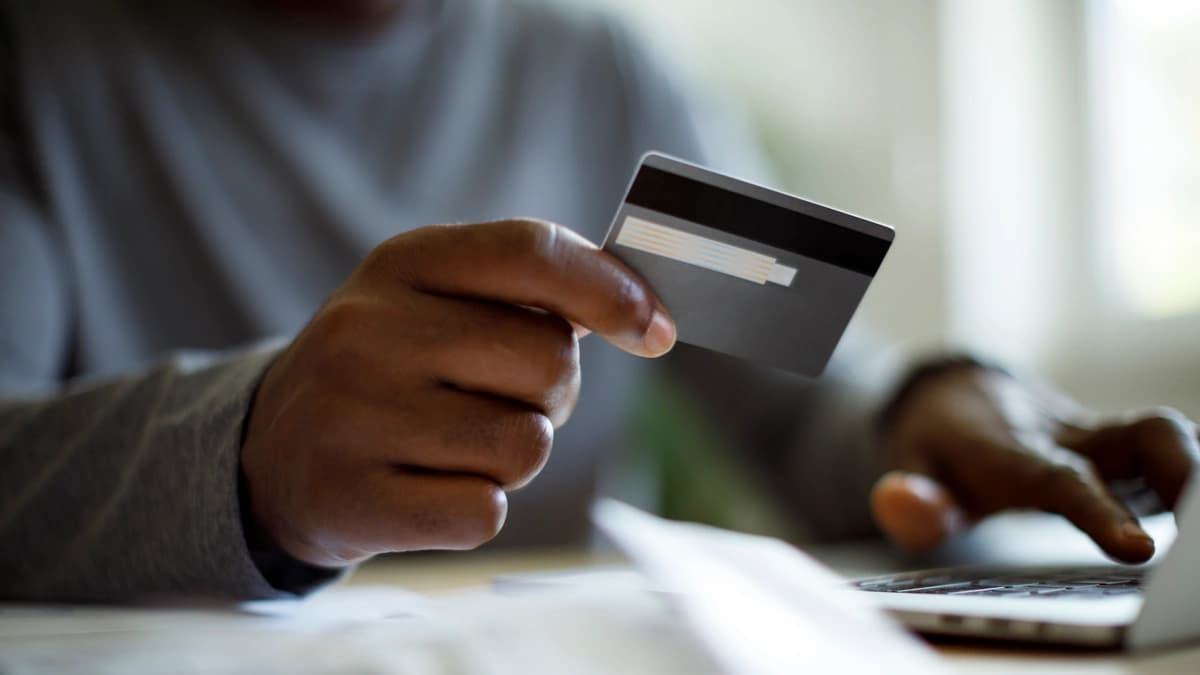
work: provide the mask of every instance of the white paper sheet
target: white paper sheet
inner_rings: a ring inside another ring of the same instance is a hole
[[[852,591],[846,589],[843,581],[812,559],[782,541],[660,519],[616,501],[599,500],[592,511],[595,522],[644,572],[666,589],[717,662],[729,673],[779,674],[808,673],[888,673],[892,675],[941,673],[943,669],[935,654]]]

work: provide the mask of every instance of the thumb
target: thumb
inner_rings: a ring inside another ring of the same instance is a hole
[[[882,531],[900,547],[913,552],[923,552],[934,548],[966,527],[967,519],[964,511],[954,500],[946,488],[931,478],[920,474],[901,471],[890,471],[877,481],[871,493],[871,505],[875,521]]]

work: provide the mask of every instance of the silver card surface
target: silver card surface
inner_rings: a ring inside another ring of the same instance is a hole
[[[891,227],[652,152],[642,160],[602,247],[623,261],[649,282],[675,320],[680,341],[809,376],[820,376],[895,237]]]

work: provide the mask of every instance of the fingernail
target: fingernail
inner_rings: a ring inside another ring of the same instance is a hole
[[[642,339],[643,347],[652,356],[659,356],[669,351],[673,346],[676,340],[676,331],[673,321],[659,310],[655,310],[648,327]]]

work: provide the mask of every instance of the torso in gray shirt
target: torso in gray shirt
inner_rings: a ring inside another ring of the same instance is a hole
[[[146,376],[128,374],[180,348],[219,351],[295,332],[368,250],[391,235],[425,224],[529,216],[555,220],[599,242],[639,156],[651,148],[745,173],[754,163],[702,116],[623,32],[601,16],[522,2],[412,0],[398,21],[368,36],[336,36],[313,27],[276,25],[225,2],[114,0],[12,0],[3,4],[3,40],[12,51],[0,79],[5,95],[0,153],[0,263],[7,279],[0,290],[0,389],[10,392],[44,391],[72,378],[117,378],[109,391],[64,395],[33,405],[0,401],[0,437],[9,497],[0,506],[0,538],[31,553],[0,572],[45,583],[28,595],[120,595],[146,579],[145,587],[264,595],[262,583],[235,579],[252,573],[240,545],[235,482],[238,428],[262,362],[218,354],[227,369],[191,382],[183,371]],[[582,532],[597,459],[623,441],[623,421],[644,364],[590,338],[582,343],[583,387],[575,415],[556,437],[553,457],[541,477],[514,498],[504,536],[511,541],[562,541]],[[780,476],[811,470],[791,465],[795,441],[788,422],[802,402],[800,382],[756,376],[752,385],[716,384],[731,400],[718,412],[771,442]],[[861,452],[839,471],[855,483],[870,478]],[[38,518],[79,539],[45,537]],[[820,478],[812,484],[834,493],[845,480]],[[860,509],[830,521],[862,523]],[[131,545],[150,563],[129,562]],[[813,419],[832,419],[828,410],[813,409]],[[44,570],[51,562],[61,568],[61,578]]]
[[[12,3],[10,21],[25,97],[21,111],[48,212],[49,236],[64,280],[69,342],[38,345],[39,378],[120,373],[174,349],[221,349],[296,330],[369,249],[390,236],[422,224],[531,216],[562,222],[599,242],[639,155],[652,147],[695,158],[701,151],[685,107],[607,21],[531,5],[499,2],[412,2],[399,20],[375,34],[353,37],[323,36],[310,27],[269,25],[259,17],[183,3],[50,2]],[[554,464],[535,488],[578,493],[591,474],[590,461],[618,440],[621,414],[640,365],[594,339],[583,341],[584,383],[577,414],[557,438]]]

